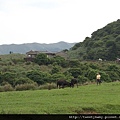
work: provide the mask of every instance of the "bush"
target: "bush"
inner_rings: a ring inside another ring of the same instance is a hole
[[[24,83],[26,84],[22,84],[15,86],[15,90],[17,91],[28,90],[34,90],[38,88],[36,87],[38,87],[36,83],[32,84]]]
[[[39,85],[40,85],[44,84],[50,80],[51,75],[49,73],[36,70],[34,70],[26,73],[28,74],[26,76],[30,79],[35,82]]]
[[[97,64],[91,63],[90,62],[89,67],[91,67],[93,69],[98,69],[99,68]]]
[[[4,92],[4,90],[3,86],[0,86],[0,92]]]
[[[78,67],[80,64],[79,60],[69,60],[69,67]]]
[[[70,73],[71,73],[74,78],[77,78],[78,76],[83,74],[82,71],[82,69],[80,68],[71,68],[67,71]]]
[[[51,71],[51,74],[59,73],[61,69],[61,67],[56,65],[55,67],[54,65]]]
[[[15,83],[15,79],[17,76],[17,74],[12,72],[6,72],[2,74],[1,77],[0,83],[1,82],[2,83],[3,82],[7,82],[12,85],[16,84]]]
[[[103,71],[104,72],[100,72],[101,77],[101,81],[110,82],[111,82],[111,80],[109,74],[108,74]]]
[[[5,92],[10,91],[14,91],[14,88],[9,84],[7,84],[3,86],[0,86],[0,92]]]
[[[43,53],[39,53],[35,58],[34,62],[40,65],[48,65],[50,61],[49,60],[47,57],[47,55]]]
[[[82,76],[78,76],[78,82],[81,84],[83,84],[87,82],[88,81],[89,81],[87,77]]]
[[[88,70],[88,71],[86,75],[87,78],[91,81],[95,80],[96,78],[97,70],[92,69]]]
[[[120,79],[118,74],[117,73],[113,71],[109,71],[108,73],[111,80],[111,81],[115,81]]]
[[[15,86],[18,85],[27,83],[30,84],[34,83],[35,82],[26,77],[25,78],[23,77],[19,77],[21,78],[16,78],[15,81]]]
[[[12,86],[9,84],[6,84],[4,87],[3,85],[4,91],[13,91],[14,90]]]
[[[51,77],[51,82],[55,82],[56,84],[57,80],[63,79],[66,79],[65,75],[62,73],[55,73],[57,74],[53,74]]]
[[[39,86],[39,89],[48,89],[48,90],[52,89],[56,89],[57,87],[55,83],[49,83]]]

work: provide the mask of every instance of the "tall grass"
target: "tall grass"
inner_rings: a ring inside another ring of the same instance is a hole
[[[0,106],[0,113],[3,114],[65,114],[76,113],[74,114],[83,113],[95,113],[95,114],[99,113],[106,114],[110,114],[114,113],[115,114],[119,114],[120,112],[120,101],[119,103],[120,97],[120,82],[116,82],[112,83],[102,83],[102,84],[98,86],[95,84],[83,86],[76,87],[74,88],[54,89],[50,90],[36,90],[22,91],[4,92],[0,92],[0,101],[1,99]]]

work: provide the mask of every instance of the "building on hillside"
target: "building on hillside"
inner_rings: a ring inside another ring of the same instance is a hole
[[[36,56],[37,55],[41,53],[47,54],[47,58],[48,56],[50,58],[55,56],[56,54],[52,52],[44,51],[34,51],[32,50],[26,53],[26,56],[27,54],[26,58],[23,59],[26,61],[33,61]]]
[[[57,51],[56,56],[60,56],[65,58],[66,60],[70,58],[69,57],[66,51],[61,51],[59,52],[58,53]]]

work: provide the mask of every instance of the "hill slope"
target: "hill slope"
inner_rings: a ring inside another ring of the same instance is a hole
[[[0,54],[9,54],[10,50],[11,51],[14,53],[20,53],[24,54],[29,51],[32,50],[45,51],[58,52],[65,49],[70,49],[68,48],[74,47],[72,46],[76,43],[69,43],[61,41],[61,42],[49,44],[43,44],[37,43],[33,43],[19,44],[4,45],[0,45]]]
[[[82,42],[77,43],[70,49],[69,54],[71,58],[77,58],[85,60],[95,60],[101,58],[105,60],[114,60],[118,57],[119,59],[120,55],[120,19],[118,19],[118,20],[111,23],[102,28],[97,30],[98,31],[93,32],[91,38],[87,37],[86,37],[84,41]]]

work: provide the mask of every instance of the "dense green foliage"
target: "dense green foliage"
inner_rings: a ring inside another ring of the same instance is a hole
[[[87,37],[85,39],[83,42],[76,43],[71,49],[69,52],[70,57],[73,58],[78,58],[82,60],[96,60],[100,58],[104,59],[102,60],[107,60],[112,61],[110,60],[115,60],[120,57],[120,21],[118,18],[118,20],[109,24],[102,28],[97,30],[98,31],[93,32],[91,38]]]
[[[0,106],[0,114],[80,114],[84,113],[89,114],[119,114],[120,112],[120,104],[119,99],[120,101],[120,94],[119,96],[120,90],[120,82],[112,82],[110,83],[104,83],[99,86],[95,84],[88,85],[76,87],[74,89],[70,88],[61,89],[43,90],[39,90],[21,91],[5,92],[1,92],[0,95],[0,101],[1,99]]]
[[[101,76],[102,81],[108,82],[120,80],[120,64],[113,62],[108,62],[104,61],[100,62],[101,61],[96,62],[88,61],[80,61],[76,59],[66,60],[62,57],[58,56],[56,56],[52,58],[47,58],[47,56],[43,54],[38,54],[40,55],[36,56],[36,61],[34,62],[25,62],[24,59],[25,56],[21,54],[10,54],[8,55],[1,55],[0,68],[0,86],[2,87],[0,91],[4,91],[9,90],[7,91],[22,89],[23,87],[23,90],[28,89],[38,89],[39,86],[44,85],[48,83],[50,84],[52,83],[56,84],[57,80],[62,79],[69,81],[69,83],[72,78],[77,78],[79,82],[79,84],[84,84],[93,82],[93,84],[96,80],[96,73],[98,72],[100,73],[102,77]],[[42,57],[42,62],[41,60]],[[26,84],[26,89],[25,87]]]

